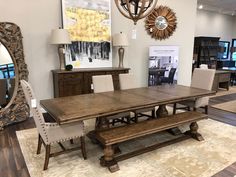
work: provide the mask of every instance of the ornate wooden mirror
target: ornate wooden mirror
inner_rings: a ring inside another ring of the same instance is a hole
[[[148,15],[145,21],[145,27],[148,33],[149,34],[150,34],[152,38],[154,38],[158,40],[161,40],[169,38],[173,33],[176,29],[177,25],[177,19],[175,13],[169,7],[165,6],[161,6],[159,7],[154,9],[151,14]]]
[[[0,129],[2,129],[8,125],[26,120],[29,116],[29,108],[25,100],[24,94],[22,89],[20,85],[20,79],[28,80],[28,73],[27,66],[25,63],[24,58],[22,38],[21,30],[16,24],[7,22],[0,22],[0,89]]]

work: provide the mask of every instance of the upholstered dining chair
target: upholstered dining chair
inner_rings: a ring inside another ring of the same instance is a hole
[[[163,83],[173,84],[174,80],[174,76],[176,71],[176,68],[171,68],[169,72],[169,73],[168,77],[161,77],[160,79],[162,84]]]
[[[126,73],[124,74],[119,74],[120,89],[123,90],[129,89],[138,88],[138,86],[134,75],[130,73]],[[145,116],[149,117],[150,118],[155,118],[155,107],[150,107],[152,108],[139,109],[134,111],[135,116],[134,118],[134,122],[138,122],[138,117]],[[147,114],[143,114],[147,112],[148,112],[150,111],[152,112],[151,116]]]
[[[92,76],[92,80],[94,93],[100,93],[105,92],[114,91],[114,87],[113,82],[112,75],[94,75],[96,76]],[[125,113],[120,113],[113,115],[104,117],[109,123],[111,119],[112,121],[112,125],[113,125],[118,122],[125,123],[130,123],[130,112],[123,112]]]
[[[205,69],[195,68],[192,76],[191,87],[199,88],[202,89],[211,90],[212,88],[215,75],[215,70],[213,69]],[[201,97],[203,98],[199,98],[192,100],[188,100],[180,102],[179,103],[179,104],[187,106],[187,108],[189,111],[191,107],[192,108],[195,110],[198,108],[203,107],[205,110],[205,114],[208,114],[208,111],[209,97]],[[177,108],[177,104],[175,102],[173,110],[173,114],[177,113],[176,112],[176,109],[180,109],[182,108]]]
[[[36,99],[33,91],[31,86],[27,81],[23,80],[21,80],[21,85],[23,89],[24,94],[31,111],[31,113],[34,119],[39,136],[38,141],[37,154],[39,154],[40,153],[42,144],[44,145],[46,150],[45,157],[44,167],[43,170],[46,170],[48,167],[49,159],[50,157],[54,157],[61,154],[65,152],[69,152],[80,149],[82,150],[82,154],[84,159],[86,159],[87,158],[85,146],[84,129],[84,124],[82,121],[75,123],[70,123],[63,125],[59,125],[58,123],[54,122],[55,123],[49,122],[45,122],[45,119],[42,113],[39,105],[36,101]],[[62,142],[69,140],[72,140],[78,138],[80,138],[81,145],[82,146],[73,148],[67,149],[62,145]],[[62,149],[62,151],[53,153],[51,153],[51,145],[55,144],[58,143]]]

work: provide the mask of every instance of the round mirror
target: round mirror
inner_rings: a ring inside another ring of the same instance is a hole
[[[13,95],[15,86],[15,70],[14,63],[8,51],[4,45],[0,42],[0,109],[4,108],[10,101]]]
[[[166,29],[168,27],[168,23],[166,18],[162,16],[158,16],[155,21],[155,25],[157,29],[162,30]]]
[[[159,6],[159,7],[154,9],[151,14],[149,14],[146,18],[145,22],[145,26],[146,30],[151,37],[157,39],[157,40],[161,40],[169,38],[174,32],[176,30],[177,24],[177,18],[173,10],[166,6]]]

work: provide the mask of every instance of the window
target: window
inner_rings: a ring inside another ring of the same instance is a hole
[[[236,61],[236,51],[234,50],[232,50],[231,55],[232,60]],[[232,42],[232,49],[236,48],[236,39],[233,39]]]
[[[226,41],[219,41],[220,51],[218,53],[218,59],[222,59],[220,60],[224,59],[228,59],[229,51],[230,42]]]

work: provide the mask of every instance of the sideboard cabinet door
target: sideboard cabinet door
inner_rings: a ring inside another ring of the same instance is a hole
[[[113,78],[114,88],[115,90],[119,90],[119,74],[123,73],[127,73],[129,72],[129,68],[122,68],[109,67],[105,68],[90,68],[74,69],[71,71],[58,70],[54,70],[52,71],[53,75],[54,97],[74,96],[72,95],[86,94],[91,93],[93,92],[92,87],[92,76],[97,75],[104,75],[111,74]]]

